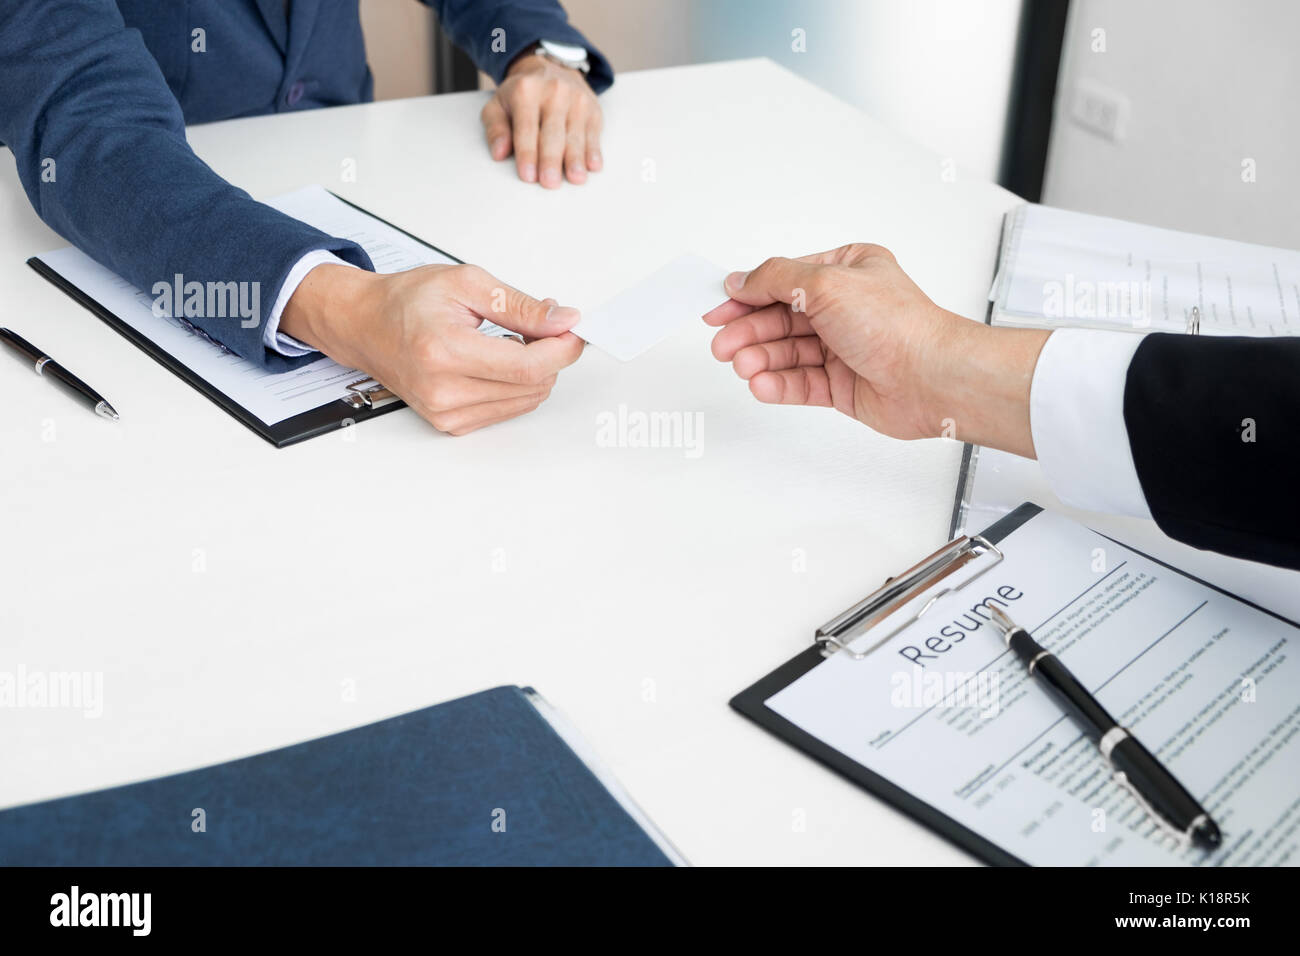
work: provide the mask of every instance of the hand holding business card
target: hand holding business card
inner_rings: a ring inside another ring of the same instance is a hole
[[[628,361],[642,354],[685,323],[697,319],[725,297],[723,281],[727,271],[698,256],[688,254],[675,259],[585,316],[571,331],[619,360]]]

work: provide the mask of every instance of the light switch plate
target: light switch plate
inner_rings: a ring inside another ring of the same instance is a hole
[[[1076,82],[1073,93],[1070,114],[1076,124],[1108,140],[1118,143],[1124,139],[1129,111],[1129,101],[1125,95],[1091,80],[1082,79]]]

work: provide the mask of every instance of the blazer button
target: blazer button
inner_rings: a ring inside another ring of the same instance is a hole
[[[296,105],[301,99],[304,93],[305,88],[303,82],[295,82],[286,93],[286,103],[290,106]]]

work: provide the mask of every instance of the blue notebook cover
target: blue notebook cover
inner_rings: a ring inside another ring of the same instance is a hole
[[[0,865],[130,866],[317,865],[671,865],[669,857],[564,741],[522,688],[500,687],[344,732],[216,766],[96,792],[0,811]],[[196,832],[195,810],[202,808],[204,831]]]

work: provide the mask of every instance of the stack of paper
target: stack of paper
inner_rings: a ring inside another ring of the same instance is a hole
[[[999,265],[989,297],[993,324],[1041,328],[1061,326],[1186,332],[1193,307],[1199,308],[1201,331],[1206,334],[1273,336],[1300,333],[1300,252],[1181,232],[1037,205],[1023,205],[1007,215]]]

